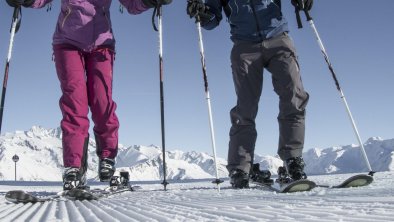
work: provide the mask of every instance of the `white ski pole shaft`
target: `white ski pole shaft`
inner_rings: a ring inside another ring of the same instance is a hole
[[[217,161],[216,154],[216,149],[215,136],[213,122],[211,104],[210,99],[210,95],[208,85],[207,75],[206,72],[205,55],[202,34],[201,25],[199,21],[196,23],[199,37],[199,44],[201,59],[202,69],[204,81],[205,91],[208,108],[209,120],[210,129],[211,137],[211,143],[213,151],[213,154],[215,169],[216,180],[213,182],[217,184],[218,190],[220,193],[220,185],[221,181],[219,178]]]
[[[18,22],[17,18],[16,20],[14,20],[12,24],[10,38],[8,52],[7,54],[7,58],[6,62],[9,63],[11,59],[12,55],[12,51],[13,47],[14,39],[16,31],[16,27]]]
[[[19,18],[20,11],[20,7],[15,7],[14,10],[10,34],[10,38],[8,51],[7,55],[5,68],[3,82],[2,92],[0,106],[0,134],[2,133],[1,132],[3,117],[4,108],[6,91],[7,87],[8,78],[10,62],[12,56],[12,52],[14,41],[15,34],[17,30],[18,23],[20,22],[20,16]]]
[[[344,94],[340,86],[330,61],[327,54],[324,46],[322,42],[319,34],[312,19],[308,19],[308,21],[315,35],[320,48],[323,55],[327,64],[328,64],[330,70],[333,77],[338,90],[343,101],[350,120],[352,124],[353,129],[360,146],[364,159],[371,174],[373,172],[367,156],[365,150],[363,143],[361,139],[355,122]],[[308,14],[307,17],[309,17]]]

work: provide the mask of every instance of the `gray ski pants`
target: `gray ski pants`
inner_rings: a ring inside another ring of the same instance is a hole
[[[277,118],[279,125],[279,135],[278,154],[283,161],[289,158],[302,156],[305,133],[305,109],[309,97],[308,93],[304,90],[300,75],[295,49],[292,41],[286,32],[282,35],[256,43],[240,41],[234,43],[231,54],[231,62],[233,78],[237,99],[237,105],[230,112],[231,121],[230,138],[228,156],[228,170],[239,169],[248,173],[253,162],[255,146],[257,135],[255,124],[255,120],[258,110],[258,104],[262,92],[263,78],[263,71],[265,67],[272,75],[272,81],[274,90],[279,97],[279,114]]]

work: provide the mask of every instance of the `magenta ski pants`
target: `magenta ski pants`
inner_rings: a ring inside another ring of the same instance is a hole
[[[87,156],[87,148],[89,136],[89,121],[88,114],[90,109],[94,126],[93,131],[94,131],[97,147],[97,154],[99,158],[115,158],[117,154],[119,121],[115,113],[116,108],[116,104],[112,99],[113,63],[114,59],[114,50],[107,48],[101,48],[88,52],[84,52],[70,45],[54,45],[54,56],[57,74],[59,79],[62,93],[59,103],[62,114],[61,126],[63,134],[62,140],[63,150],[63,159],[65,167],[80,167],[85,164]]]

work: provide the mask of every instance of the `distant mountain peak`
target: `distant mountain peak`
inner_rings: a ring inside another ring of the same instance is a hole
[[[365,142],[368,143],[372,143],[378,141],[383,141],[383,138],[381,137],[371,137]]]
[[[16,154],[21,158],[17,164],[17,175],[20,180],[61,180],[62,164],[62,157],[63,153],[60,128],[49,129],[39,126],[34,126],[26,131],[17,131],[13,133],[7,133],[0,137],[0,179],[9,180],[14,179],[14,163],[11,157]],[[367,168],[360,149],[357,145],[349,145],[326,148],[314,148],[306,151],[303,155],[306,165],[306,174],[348,173],[359,172],[366,172]],[[152,144],[147,146],[141,145],[124,146],[119,143],[119,149],[116,167],[130,172],[132,180],[162,180],[162,149],[158,146]],[[171,150],[166,152],[167,168],[167,179],[199,179],[216,176],[213,157],[209,153],[193,151]],[[370,137],[365,144],[366,153],[374,171],[394,170],[394,139],[384,140],[379,137]],[[279,156],[263,156],[255,154],[254,163],[260,163],[260,169],[269,169],[274,176],[279,168],[283,163]],[[96,144],[94,139],[90,138],[89,142],[88,169],[88,178],[93,179],[97,178],[97,168],[98,160],[96,154]],[[219,177],[227,177],[227,160],[217,157]]]

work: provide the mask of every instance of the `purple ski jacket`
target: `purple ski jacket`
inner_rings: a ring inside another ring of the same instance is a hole
[[[64,44],[70,44],[79,48],[84,51],[91,51],[99,46],[106,46],[114,48],[115,44],[115,40],[112,30],[110,16],[110,7],[112,0],[61,0],[61,8],[53,38],[53,45]],[[138,14],[145,11],[149,8],[143,4],[141,0],[119,0],[122,5],[127,9],[130,14]],[[41,8],[54,0],[36,0],[31,7],[34,8]]]

